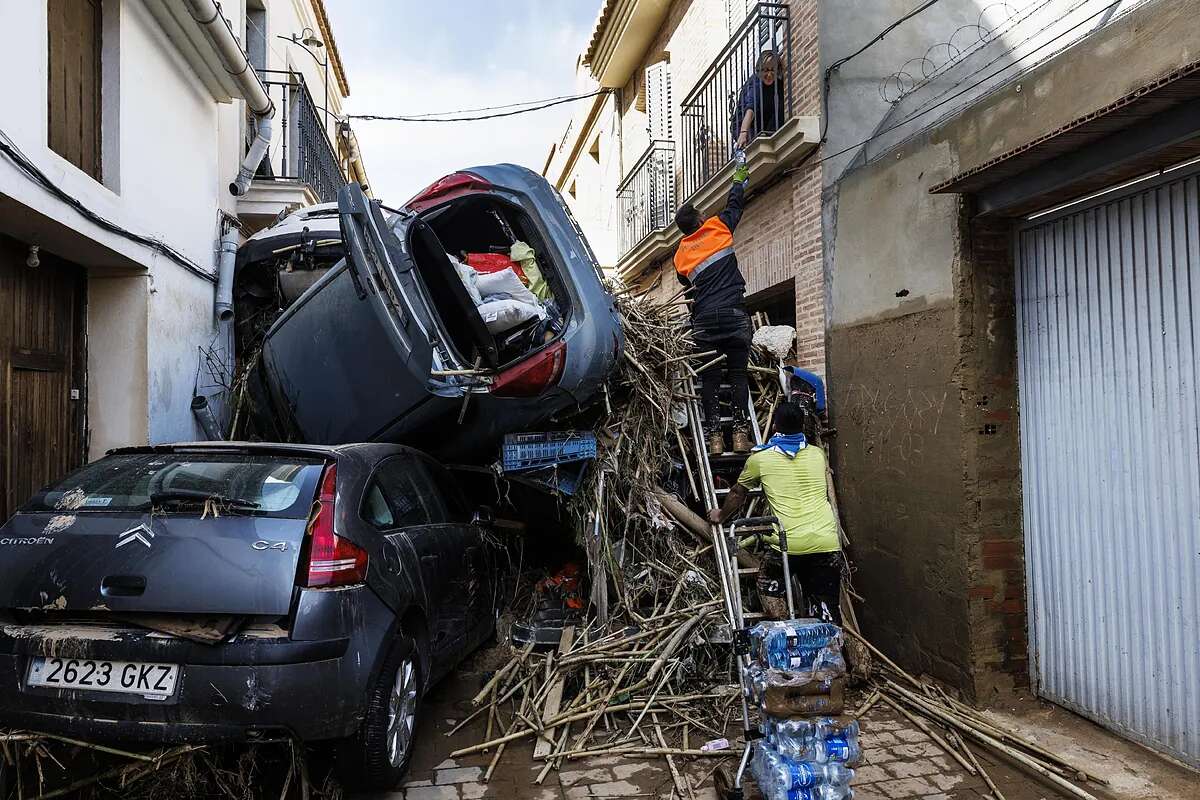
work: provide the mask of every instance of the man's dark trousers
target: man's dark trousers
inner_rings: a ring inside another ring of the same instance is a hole
[[[752,338],[750,318],[743,308],[733,307],[701,312],[693,318],[693,337],[699,352],[718,351],[712,358],[724,355],[725,360],[701,373],[701,396],[706,432],[710,434],[721,430],[719,418],[719,391],[723,376],[727,375],[732,388],[731,395],[735,425],[745,424],[749,400],[747,368]]]

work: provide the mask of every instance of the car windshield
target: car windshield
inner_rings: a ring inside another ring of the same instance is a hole
[[[194,512],[207,504],[222,510],[276,517],[301,518],[307,517],[323,464],[321,460],[256,454],[149,453],[112,455],[88,465],[34,496],[21,511],[28,512],[67,511],[78,512],[146,511],[153,507],[169,511]]]

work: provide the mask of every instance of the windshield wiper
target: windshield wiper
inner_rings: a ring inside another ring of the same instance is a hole
[[[255,510],[260,508],[260,504],[253,501],[230,497],[216,493],[199,490],[177,488],[154,492],[150,495],[151,505],[158,505],[172,502],[181,503],[200,503],[212,502],[225,509]]]

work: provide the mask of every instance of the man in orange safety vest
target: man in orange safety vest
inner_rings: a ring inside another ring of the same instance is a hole
[[[727,376],[731,388],[733,423],[732,450],[739,453],[749,452],[753,445],[747,415],[749,400],[747,368],[752,336],[750,319],[744,305],[745,281],[740,271],[734,249],[733,233],[743,213],[747,175],[746,167],[741,162],[736,171],[725,209],[715,216],[704,220],[689,202],[678,210],[675,220],[684,236],[673,258],[677,276],[692,301],[693,340],[700,351],[717,351],[714,357],[725,356],[724,361],[701,373],[701,399],[704,416],[704,430],[709,454],[719,455],[725,452],[725,439],[719,413],[719,392],[722,378]]]

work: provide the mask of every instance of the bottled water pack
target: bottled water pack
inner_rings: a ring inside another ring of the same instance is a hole
[[[766,800],[848,800],[854,796],[849,786],[854,774],[853,770],[840,763],[815,763],[798,760],[782,754],[769,745],[760,743],[756,748],[755,754],[750,766],[752,774]]]
[[[817,718],[813,719],[765,717],[760,725],[763,739],[770,748],[779,754],[795,760],[820,764],[840,764],[852,766],[861,761],[861,749],[859,743],[859,726],[857,720],[844,725],[831,718]]]
[[[841,654],[842,646],[842,633],[838,626],[817,620],[801,619],[796,620],[761,622],[750,629],[752,658],[763,668],[810,673],[814,675],[820,673],[827,677],[835,677],[845,673],[845,664]]]

